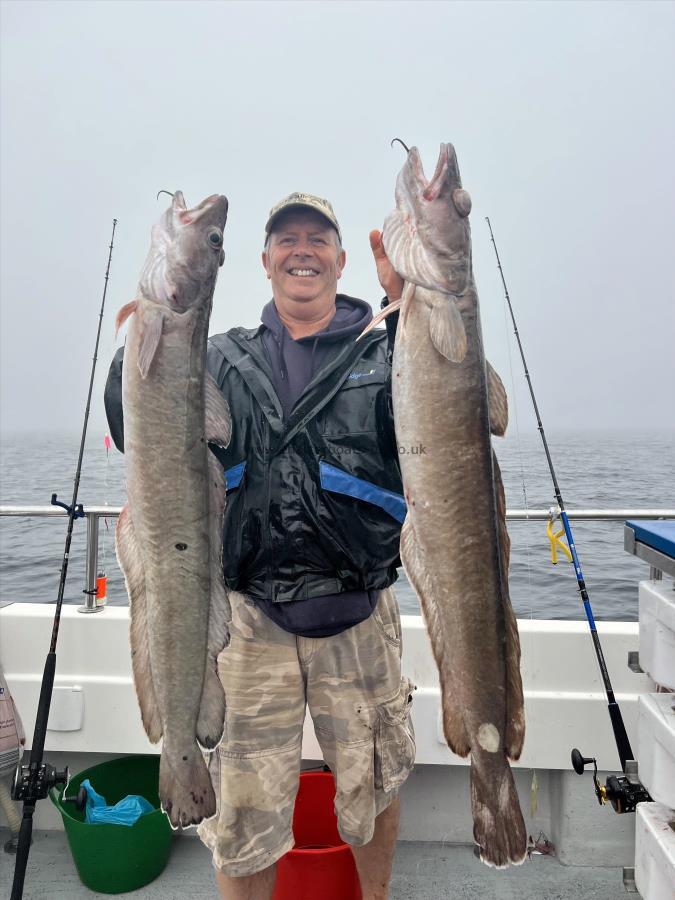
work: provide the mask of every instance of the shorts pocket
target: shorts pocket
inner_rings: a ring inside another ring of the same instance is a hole
[[[401,644],[401,625],[397,602],[390,588],[381,591],[376,605],[371,615],[377,628],[386,642],[400,650]]]
[[[410,714],[413,694],[415,687],[409,679],[402,677],[398,694],[376,707],[377,719],[375,729],[375,787],[389,792],[399,787],[406,779],[414,763],[415,757],[415,741],[413,725]]]

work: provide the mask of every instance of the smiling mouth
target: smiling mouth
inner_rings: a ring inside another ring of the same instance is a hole
[[[316,270],[310,269],[300,269],[295,268],[288,270],[290,275],[298,277],[311,277],[315,276],[319,274]]]

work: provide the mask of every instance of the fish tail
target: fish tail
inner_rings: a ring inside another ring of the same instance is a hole
[[[520,865],[527,856],[527,834],[511,769],[505,759],[500,778],[495,778],[492,765],[487,772],[473,755],[471,767],[471,798],[474,823],[474,839],[480,848],[480,860],[492,867],[503,868],[513,864]]]
[[[159,783],[159,795],[162,807],[174,829],[198,824],[216,813],[216,799],[211,779],[202,754],[196,744],[192,748],[173,751],[165,743],[160,760]]]

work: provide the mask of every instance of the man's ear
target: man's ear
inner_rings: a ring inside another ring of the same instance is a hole
[[[271,273],[269,267],[269,259],[268,254],[266,250],[264,250],[261,255],[262,263],[267,275],[267,279],[271,279]]]
[[[346,253],[343,249],[338,256],[336,268],[337,272],[337,278],[339,279],[346,264]]]

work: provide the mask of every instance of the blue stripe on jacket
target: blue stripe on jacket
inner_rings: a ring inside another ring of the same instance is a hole
[[[224,474],[226,485],[227,490],[235,488],[240,485],[246,466],[246,460],[226,470]]]
[[[406,504],[403,496],[399,494],[380,487],[370,482],[350,474],[321,460],[320,465],[320,476],[321,486],[326,490],[336,493],[345,495],[377,505],[402,524],[406,514]]]

